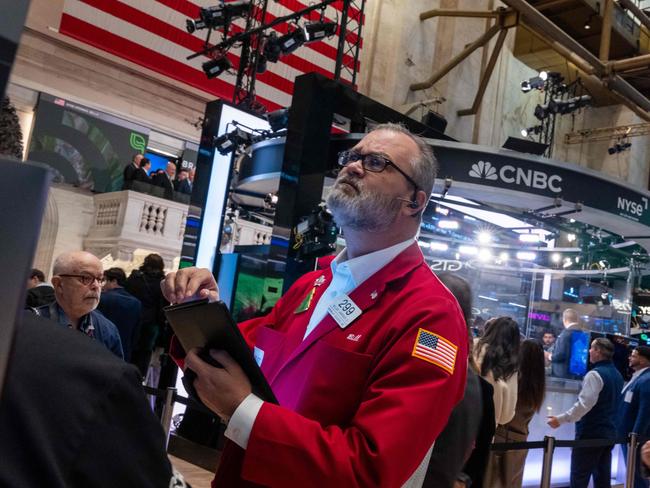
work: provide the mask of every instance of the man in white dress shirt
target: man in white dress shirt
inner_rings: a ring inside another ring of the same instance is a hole
[[[576,403],[566,412],[557,416],[550,416],[547,423],[554,429],[565,423],[576,422],[575,439],[616,439],[616,419],[621,397],[620,393],[623,386],[623,378],[613,364],[614,345],[607,338],[598,338],[593,341],[589,350],[589,358],[592,368],[584,377],[583,384]],[[590,479],[593,475],[594,488],[611,487],[611,454],[612,446],[572,448],[570,483],[570,488],[587,488]]]

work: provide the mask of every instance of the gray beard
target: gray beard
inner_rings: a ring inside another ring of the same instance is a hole
[[[339,182],[335,183],[327,198],[326,204],[333,215],[336,223],[341,227],[360,231],[375,232],[381,232],[387,230],[394,222],[401,207],[400,202],[394,197],[377,193],[366,192],[361,181],[355,179],[354,183],[360,191],[352,195],[344,191]]]

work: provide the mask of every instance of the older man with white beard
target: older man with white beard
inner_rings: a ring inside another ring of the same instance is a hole
[[[101,343],[118,357],[123,358],[123,352],[118,330],[116,326],[99,312],[95,310],[99,303],[102,285],[106,282],[103,273],[103,266],[100,260],[90,253],[82,251],[75,251],[62,254],[56,258],[53,267],[53,276],[51,281],[54,288],[56,300],[52,303],[35,309],[37,314],[50,319],[62,325],[79,331]]]
[[[421,486],[433,443],[447,421],[451,409],[462,397],[465,381],[468,337],[457,301],[427,267],[415,238],[435,179],[436,163],[428,144],[399,125],[384,123],[363,138],[353,149],[339,154],[340,173],[328,198],[327,205],[344,232],[347,247],[325,268],[299,278],[267,316],[239,324],[280,404],[264,402],[251,393],[251,386],[240,367],[223,351],[209,351],[224,368],[214,368],[199,358],[196,350],[188,351],[183,364],[198,374],[194,385],[203,402],[229,423],[225,435],[229,439],[212,486],[308,486],[312,487],[355,486],[392,487]],[[218,298],[218,288],[210,271],[188,268],[169,274],[161,286],[171,303],[199,297]]]

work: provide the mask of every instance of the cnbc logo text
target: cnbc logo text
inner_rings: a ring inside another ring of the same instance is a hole
[[[495,181],[500,181],[507,184],[513,184],[541,190],[549,190],[554,193],[562,193],[561,185],[562,179],[559,175],[551,174],[550,175],[543,171],[521,168],[510,165],[505,165],[498,169],[489,162],[481,160],[473,164],[469,172],[470,177]]]

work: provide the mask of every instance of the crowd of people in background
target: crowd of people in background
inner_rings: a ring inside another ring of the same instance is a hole
[[[26,307],[39,315],[71,328],[76,329],[101,343],[119,357],[136,366],[143,380],[153,386],[173,386],[177,369],[174,363],[166,358],[170,335],[163,310],[168,303],[163,297],[160,284],[165,275],[163,258],[157,254],[148,254],[139,268],[133,270],[128,277],[122,268],[114,267],[104,270],[101,261],[92,254],[80,251],[61,254],[55,259],[51,284],[46,282],[44,272],[33,268],[27,285],[28,289]]]
[[[527,450],[490,451],[491,443],[524,442],[528,439],[530,421],[544,403],[547,367],[560,364],[562,374],[566,374],[565,365],[560,363],[568,336],[576,330],[581,330],[578,316],[573,309],[566,309],[563,316],[565,331],[557,338],[547,330],[539,340],[523,340],[519,325],[510,316],[487,319],[480,337],[472,337],[471,288],[465,280],[451,273],[441,273],[439,277],[458,300],[467,325],[470,353],[464,397],[452,412],[447,426],[438,438],[430,459],[424,486],[458,488],[470,486],[496,488],[521,487]],[[142,379],[154,386],[171,385],[176,379],[176,367],[167,355],[170,336],[163,312],[167,303],[159,286],[165,275],[163,258],[156,254],[147,255],[142,265],[127,276],[123,269],[114,267],[104,270],[101,261],[87,251],[61,254],[55,260],[50,284],[41,270],[33,269],[28,280],[27,307],[38,315],[79,331],[99,342],[115,355],[135,365]],[[599,338],[592,342],[588,357],[593,368],[585,375],[577,403],[566,412],[549,418],[548,423],[553,429],[566,422],[576,422],[576,439],[615,438],[635,432],[642,436],[650,436],[650,347],[638,346],[630,355],[629,364],[635,375],[626,383],[611,361],[615,347],[608,339]],[[573,449],[571,473],[571,487],[586,487],[592,477],[596,488],[609,486],[611,446]],[[648,488],[640,462],[636,474],[635,488]]]
[[[169,161],[164,169],[159,169],[153,172],[151,170],[151,163],[150,159],[137,152],[133,157],[131,163],[124,168],[122,190],[134,189],[134,182],[140,182],[163,188],[166,199],[175,191],[187,195],[191,195],[194,182],[195,168],[180,168],[177,172],[177,165],[173,162]]]

